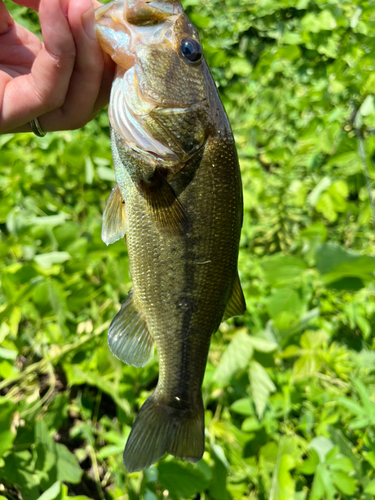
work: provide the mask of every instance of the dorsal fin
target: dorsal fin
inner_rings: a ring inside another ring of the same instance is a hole
[[[246,304],[241,285],[239,277],[237,273],[233,289],[232,294],[228,302],[222,321],[225,321],[231,317],[243,315],[246,310]]]
[[[125,209],[125,202],[121,194],[118,184],[117,183],[112,190],[107,200],[103,215],[102,232],[101,234],[103,242],[107,245],[111,244],[122,238],[126,234],[127,227]]]

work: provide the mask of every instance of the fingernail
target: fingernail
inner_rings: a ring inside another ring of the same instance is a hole
[[[96,39],[95,24],[95,20],[94,9],[92,5],[89,10],[84,14],[82,16],[82,24],[85,31],[88,37],[92,39]]]

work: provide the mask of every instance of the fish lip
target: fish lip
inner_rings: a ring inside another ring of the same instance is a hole
[[[167,2],[163,0],[158,0],[148,1],[146,0],[145,3],[151,6],[156,10],[160,12],[168,13],[174,15],[183,13],[183,9],[179,1],[173,1]],[[124,0],[112,0],[112,1],[99,7],[95,8],[94,12],[95,14],[95,22],[99,21],[102,16],[110,9],[114,6],[118,5],[119,6],[124,5]]]
[[[174,14],[176,9],[175,8],[175,4],[178,2],[167,2],[163,1],[161,2],[157,0],[149,1],[146,0],[145,4],[146,3],[151,6],[155,9],[160,11],[172,14]]]
[[[95,8],[94,12],[95,16],[95,22],[99,21],[102,16],[111,8],[115,5],[120,5],[122,2],[122,0],[114,0],[106,4],[105,4],[99,7]]]

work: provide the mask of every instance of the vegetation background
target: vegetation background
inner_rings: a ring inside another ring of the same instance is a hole
[[[184,0],[184,6],[201,33],[204,50],[235,132],[243,176],[245,211],[239,267],[248,307],[246,316],[224,323],[213,337],[203,389],[206,412],[206,452],[196,466],[167,457],[142,473],[127,474],[122,464],[122,451],[137,411],[157,383],[157,358],[142,370],[122,365],[108,351],[105,331],[131,286],[126,248],[123,240],[107,248],[100,238],[102,210],[114,181],[106,110],[84,128],[74,132],[50,133],[42,140],[30,134],[0,136],[0,252],[1,256],[0,329],[0,499],[21,500],[115,499],[290,500],[374,499],[375,493],[375,344],[373,339],[375,314],[375,240],[370,193],[375,174],[375,2],[360,0]],[[36,14],[5,0],[19,22],[38,30]]]

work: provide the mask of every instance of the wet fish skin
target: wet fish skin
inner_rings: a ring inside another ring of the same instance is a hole
[[[131,0],[127,3],[118,0],[97,11],[97,30],[102,46],[119,64],[110,102],[111,140],[118,189],[112,197],[109,207],[118,207],[118,213],[105,213],[103,225],[104,240],[108,243],[126,233],[133,288],[109,329],[109,344],[112,352],[126,363],[143,367],[152,356],[155,342],[159,359],[159,378],[157,388],[141,409],[130,434],[124,453],[124,463],[128,471],[142,470],[161,458],[165,452],[193,462],[201,459],[204,449],[204,412],[201,391],[211,336],[225,317],[244,313],[245,304],[237,273],[237,263],[242,217],[242,187],[237,155],[232,132],[212,78],[204,59],[192,64],[181,54],[180,41],[187,38],[200,42],[198,34],[184,13],[179,2]],[[112,201],[115,194],[122,199],[117,204]]]

